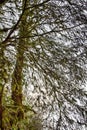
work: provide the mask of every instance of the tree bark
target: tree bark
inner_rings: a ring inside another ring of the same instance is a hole
[[[22,85],[23,87],[22,83],[23,77],[22,78],[23,72],[24,57],[25,48],[23,48],[26,43],[25,44],[26,40],[25,39],[21,39],[20,37],[19,41],[17,48],[17,53],[16,58],[17,56],[16,63],[13,74],[11,87],[12,91],[12,99],[14,103],[14,105],[16,105],[18,109],[17,110],[17,115],[18,121],[19,121],[24,118],[23,106],[22,101]],[[24,36],[27,30],[26,25],[26,20],[27,16],[25,14],[25,12],[21,20],[20,25],[19,36],[21,37]],[[17,129],[20,130],[20,128]],[[24,0],[23,1],[24,3]]]
[[[3,114],[3,109],[4,107],[2,105],[3,95],[4,87],[6,83],[6,76],[7,72],[5,67],[6,63],[6,61],[4,57],[4,48],[0,48],[0,126],[1,130],[5,129],[4,128],[3,123],[3,117],[4,119]]]

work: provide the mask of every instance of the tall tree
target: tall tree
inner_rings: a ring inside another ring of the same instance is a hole
[[[67,129],[70,125],[70,129],[73,129],[74,125],[77,130],[81,125],[81,130],[84,124],[86,129],[86,99],[87,99],[85,91],[85,87],[83,87],[86,83],[86,77],[87,73],[86,68],[87,61],[86,44],[86,30],[87,26],[86,7],[86,0],[82,1],[78,0],[77,1],[69,0],[56,0],[54,1],[50,0],[24,1],[28,3],[26,7],[24,3],[24,9],[21,2],[22,1],[13,1],[9,0],[11,1],[6,1],[4,5],[2,4],[0,9],[1,13],[0,20],[1,18],[1,24],[0,35],[2,35],[0,47],[4,46],[6,52],[6,49],[10,50],[13,46],[16,51],[16,55],[15,60],[16,61],[14,68],[13,76],[11,77],[12,83],[11,82],[12,92],[12,98],[15,105],[22,106],[22,87],[27,85],[26,91],[28,92],[26,96],[29,100],[29,102],[39,109],[39,110],[47,108],[47,111],[54,109],[58,112],[58,122],[60,122],[59,129],[63,129],[66,126]],[[79,115],[81,120],[73,119],[66,114],[72,111]],[[29,92],[32,89],[32,97]],[[13,56],[9,54],[8,59]],[[78,104],[78,100],[79,100],[81,104]],[[7,17],[7,14],[12,17]],[[28,91],[29,87],[31,89]],[[2,95],[2,90],[0,94]],[[63,118],[65,122],[64,125]],[[24,85],[22,83],[23,80]],[[84,105],[84,110],[83,108]],[[61,123],[60,121],[61,118]]]
[[[20,105],[18,106],[22,105],[22,73],[23,69],[22,71],[23,67],[24,55],[25,50],[23,49],[21,49],[24,44],[25,46],[26,39],[25,38],[23,39],[20,38],[18,42],[19,42],[17,46],[17,51],[16,62],[13,74],[11,87],[12,89],[12,98],[14,102],[15,105]],[[22,5],[23,9],[22,16],[20,24],[19,35],[21,37],[23,37],[23,34],[24,36],[27,30],[25,23],[26,24],[27,15],[26,17],[25,11],[26,3],[28,1],[24,0],[26,1],[22,1]]]

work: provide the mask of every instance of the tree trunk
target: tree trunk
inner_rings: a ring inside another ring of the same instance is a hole
[[[13,73],[12,84],[11,83],[12,87],[12,100],[14,101],[14,105],[22,105],[22,74],[23,60],[23,56],[24,52],[22,50],[21,52],[20,44],[18,47],[17,61],[16,62],[15,68]]]
[[[17,56],[16,63],[13,74],[11,87],[12,89],[12,99],[14,103],[14,105],[16,105],[18,109],[17,110],[17,117],[20,122],[21,118],[22,120],[24,116],[23,108],[22,99],[22,85],[23,87],[22,83],[23,77],[22,78],[23,72],[23,68],[24,56],[25,48],[23,48],[26,43],[25,37],[24,39],[22,39],[20,37],[17,49],[17,53],[16,58]],[[19,36],[22,37],[24,36],[27,30],[26,25],[26,17],[27,17],[25,13],[24,13],[23,17],[22,17],[20,25]],[[18,130],[20,129],[19,127]]]
[[[6,61],[4,55],[4,48],[0,48],[0,126],[1,130],[4,130],[3,121],[4,116],[3,118],[3,112],[4,108],[2,102],[3,98],[3,94],[5,83],[6,85],[6,81],[7,75],[6,77],[7,73],[5,66],[6,68]]]

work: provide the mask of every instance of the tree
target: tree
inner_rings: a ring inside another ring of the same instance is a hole
[[[11,78],[8,78],[9,85],[11,82],[12,94],[12,99],[18,107],[22,105],[22,96],[23,84],[26,88],[25,91],[29,91],[28,90],[32,85],[33,91],[35,95],[34,99],[29,93],[25,96],[29,98],[29,103],[33,105],[36,108],[44,110],[47,108],[47,111],[58,108],[56,111],[61,114],[61,124],[59,129],[63,129],[64,126],[63,117],[65,122],[70,125],[70,129],[73,129],[73,124],[80,124],[84,124],[86,127],[86,115],[86,108],[85,104],[86,100],[86,94],[83,88],[82,91],[82,84],[86,84],[86,65],[87,61],[86,59],[87,55],[86,50],[86,20],[87,20],[85,12],[86,12],[86,2],[77,0],[77,3],[72,0],[71,1],[67,0],[63,1],[64,0],[57,0],[53,1],[49,0],[39,1],[29,1],[25,0],[21,2],[19,0],[18,2],[14,0],[15,1],[7,1],[2,6],[0,10],[1,14],[0,18],[1,20],[1,24],[0,35],[2,36],[0,42],[0,48],[5,52],[1,54],[1,58],[4,57],[8,59],[4,61],[4,65],[8,66],[8,68],[6,68],[6,76]],[[73,111],[69,109],[72,105],[74,111],[76,111],[84,121],[80,121],[76,120],[76,121],[67,116],[67,112]],[[12,56],[9,51],[13,49],[14,50],[13,54],[15,58],[15,66],[10,59]],[[6,63],[10,63],[14,70],[13,75],[11,71],[13,70],[9,71],[9,64]],[[1,95],[0,100],[2,100],[3,91],[2,91],[6,84],[5,82],[1,90]],[[83,106],[77,103],[79,97],[82,102]],[[4,66],[1,68],[2,76],[4,71]],[[6,80],[5,77],[1,76],[2,82],[4,78]],[[2,110],[2,103],[1,101],[0,109]],[[9,76],[8,72],[10,72],[12,75]],[[7,14],[9,14],[9,18],[8,19]],[[24,8],[22,3],[22,2],[24,3]],[[67,124],[66,128],[69,126]],[[11,3],[11,7],[9,6]],[[51,99],[50,101],[47,99]],[[9,23],[10,20],[10,25]],[[83,108],[84,105],[84,110]],[[2,116],[2,111],[1,114]],[[60,120],[60,116],[59,117]]]

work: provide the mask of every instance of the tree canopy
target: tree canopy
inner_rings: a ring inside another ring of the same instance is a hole
[[[9,125],[4,126],[6,119],[4,120],[3,114],[11,109],[12,110],[16,111],[16,116],[19,122],[24,119],[25,112],[28,106],[31,111],[35,113],[35,109],[37,111],[36,113],[42,112],[43,118],[43,126],[49,129],[53,129],[54,126],[56,130],[63,130],[67,129],[72,130],[77,129],[79,130],[87,128],[87,109],[86,105],[87,101],[87,88],[86,84],[87,74],[87,28],[87,1],[85,0],[49,0],[1,0],[0,3],[0,120],[1,120],[0,124],[1,130],[7,129],[5,130],[11,129],[11,126],[15,124],[17,130],[21,129],[21,127],[17,125],[18,123],[16,120],[14,124],[12,123],[8,126]],[[52,117],[55,121],[53,126],[52,121],[49,125],[49,123]],[[7,103],[7,97],[10,97]],[[26,127],[22,128],[26,130]],[[47,121],[48,124],[44,123]]]

